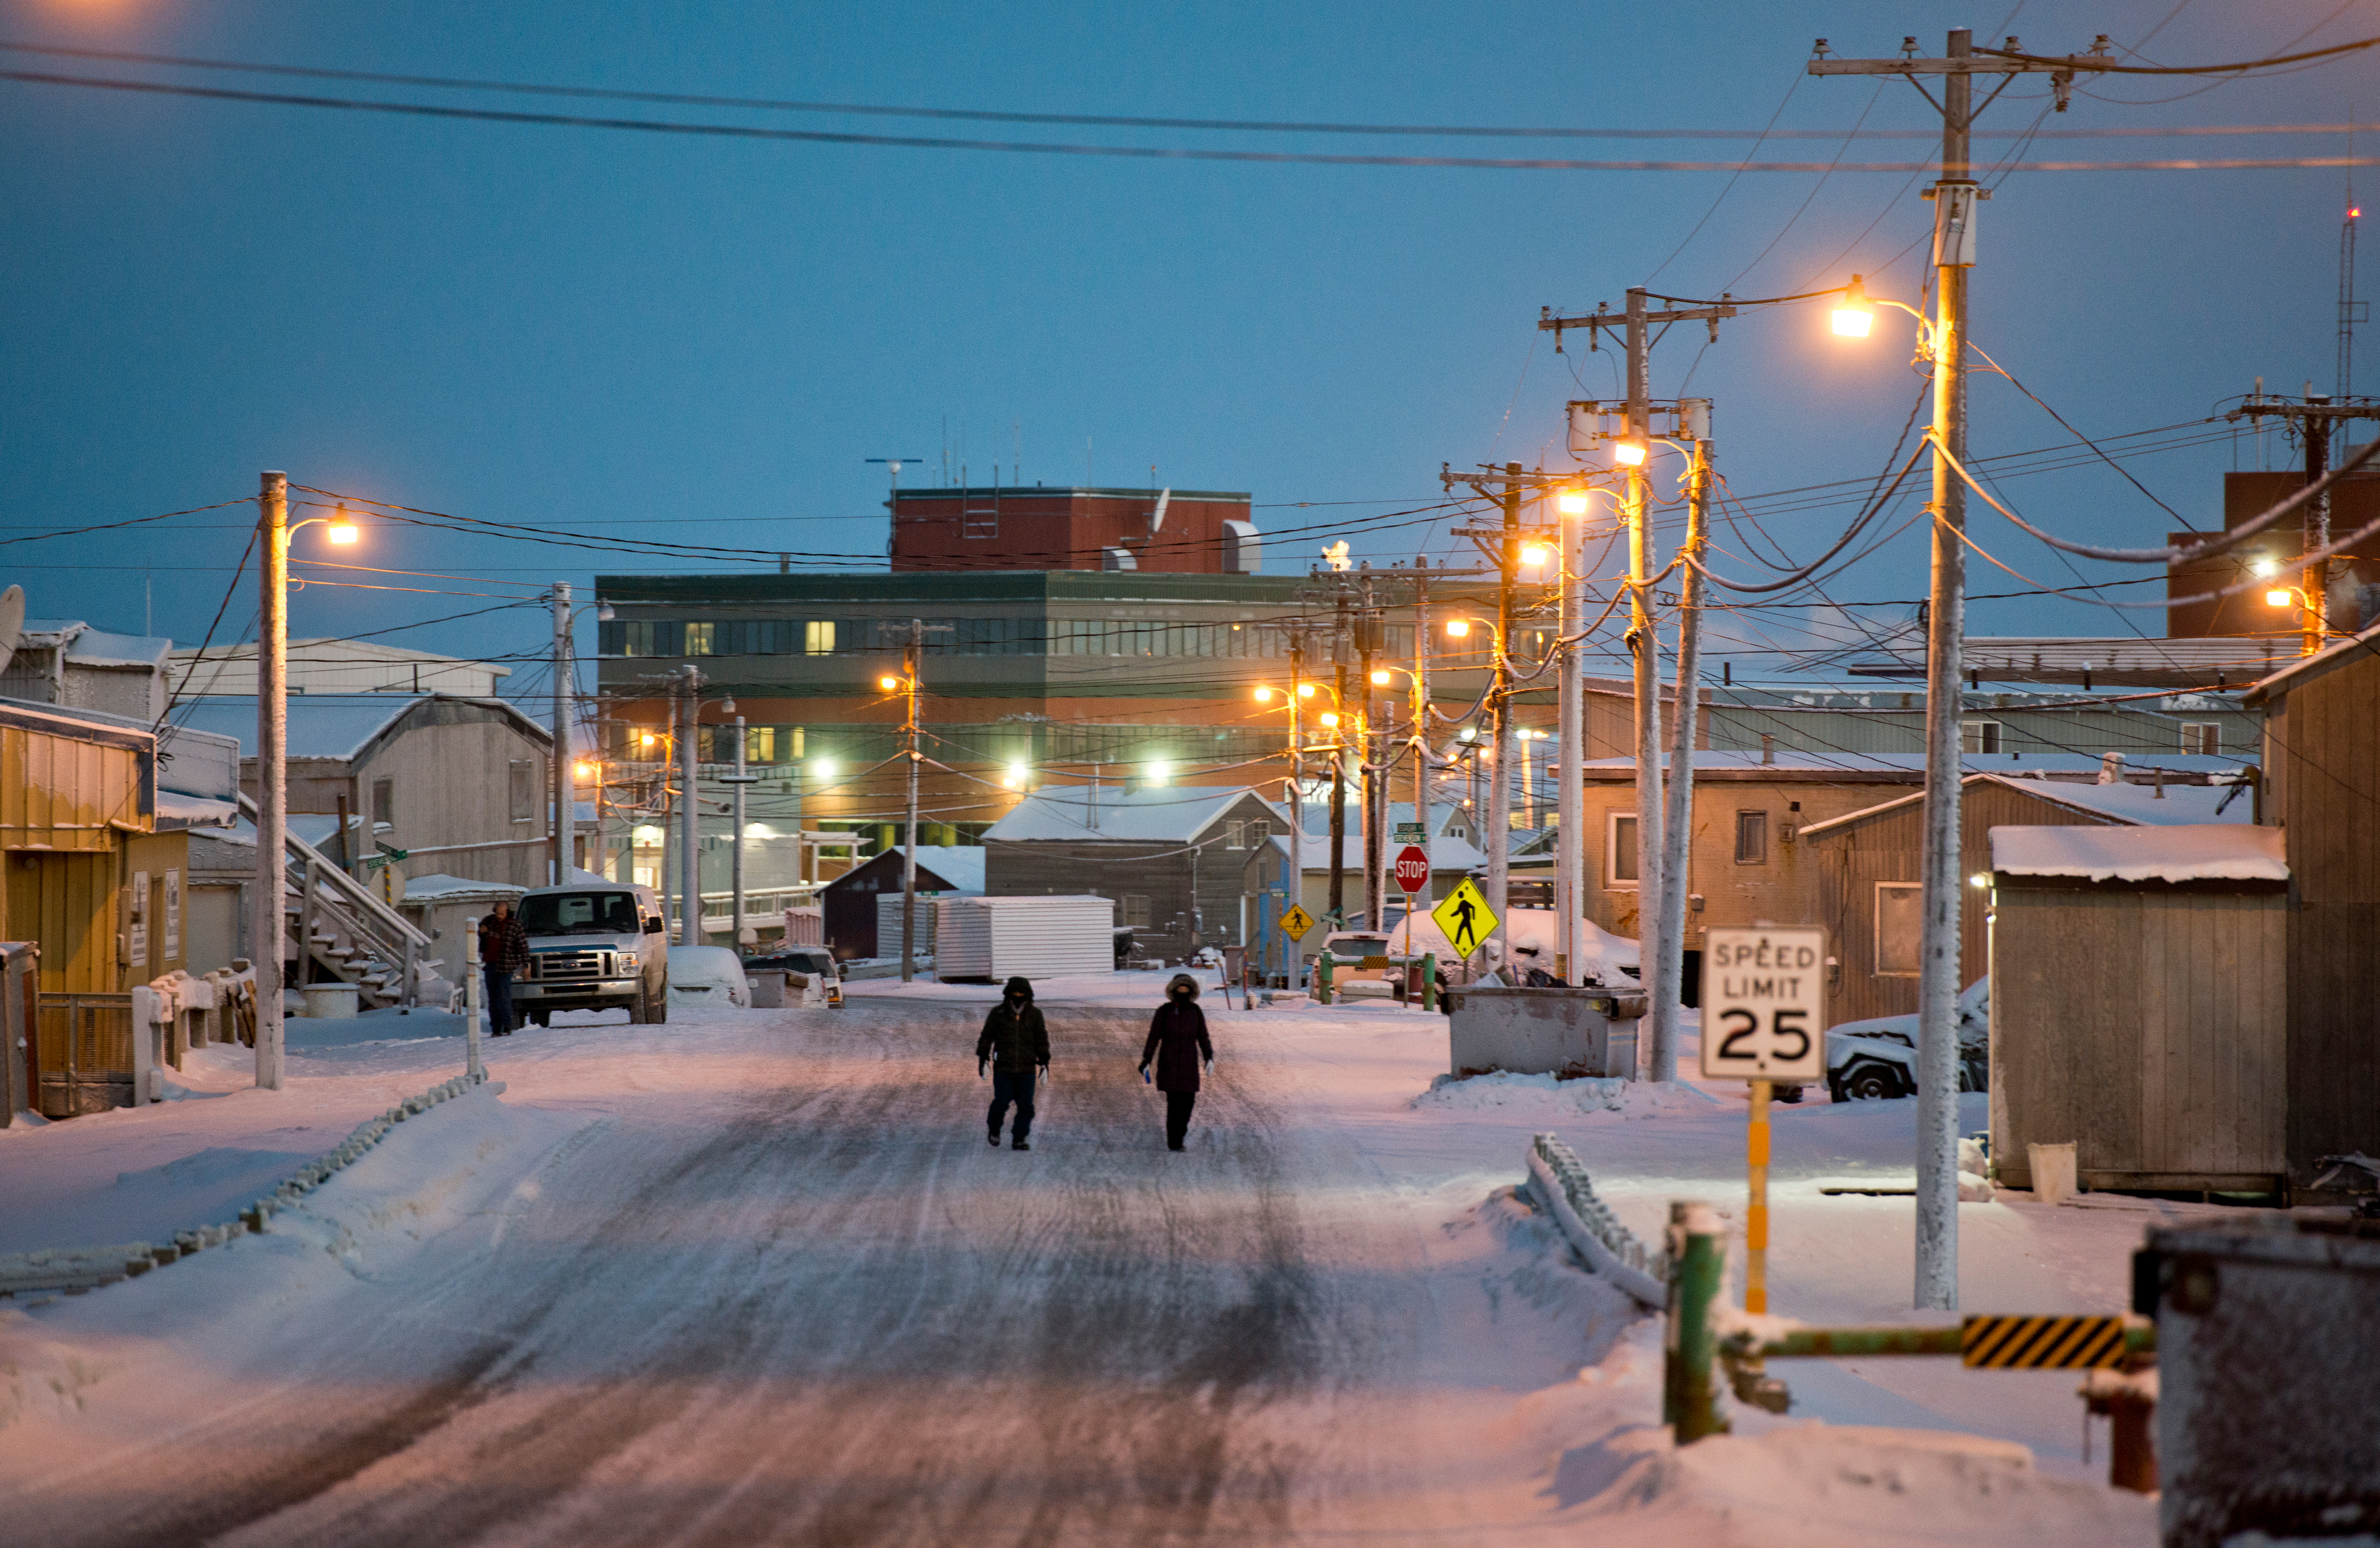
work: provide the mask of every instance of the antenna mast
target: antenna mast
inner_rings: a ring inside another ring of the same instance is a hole
[[[2355,325],[2368,316],[2368,303],[2358,303],[2355,299],[2354,270],[2357,223],[2361,213],[2353,193],[2351,169],[2348,173],[2346,203],[2339,241],[2339,262],[2336,400],[2345,403],[2351,396],[2352,353]],[[2350,156],[2352,156],[2350,130]]]

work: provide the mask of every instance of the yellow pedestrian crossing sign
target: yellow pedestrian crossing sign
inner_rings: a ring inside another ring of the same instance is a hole
[[[1311,915],[1299,905],[1293,904],[1279,918],[1279,925],[1292,940],[1300,940],[1313,928],[1315,921]]]
[[[1475,952],[1497,927],[1500,920],[1475,883],[1465,877],[1430,913],[1454,951],[1464,958]]]

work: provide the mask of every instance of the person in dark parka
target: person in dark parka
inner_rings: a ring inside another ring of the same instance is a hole
[[[1156,1066],[1155,1085],[1167,1094],[1167,1140],[1170,1151],[1184,1150],[1187,1130],[1201,1082],[1200,1060],[1211,1071],[1214,1054],[1202,1011],[1196,1004],[1200,986],[1190,974],[1179,973],[1169,981],[1167,1002],[1155,1011],[1139,1067],[1146,1079],[1153,1060]]]
[[[1035,1113],[1034,1091],[1037,1067],[1046,1076],[1051,1056],[1044,1016],[1034,1003],[1030,981],[1019,975],[1007,980],[1002,1002],[987,1017],[977,1047],[979,1078],[990,1064],[994,1091],[989,1113],[989,1143],[997,1148],[1003,1122],[1012,1101],[1017,1110],[1012,1135],[1014,1151],[1029,1151],[1028,1137]]]

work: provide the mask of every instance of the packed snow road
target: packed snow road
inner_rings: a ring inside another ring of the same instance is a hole
[[[200,1363],[153,1412],[128,1414],[83,1465],[18,1481],[12,1533],[48,1543],[873,1543],[1436,1541],[1553,1524],[1512,1389],[1561,1382],[1625,1324],[1625,1307],[1533,1241],[1481,1263],[1442,1245],[1469,1228],[1487,1239],[1541,1229],[1510,1204],[1451,1226],[1383,1203],[1380,1177],[1349,1137],[1288,1099],[1297,1071],[1226,1040],[1184,1154],[1164,1150],[1161,1098],[1134,1077],[1145,1016],[1049,1006],[1055,1057],[1029,1152],[988,1148],[972,1052],[978,1009],[859,1001],[844,1011],[748,1015],[753,1030],[569,1028],[567,1042],[609,1076],[571,1075],[563,1047],[531,1068],[533,1031],[493,1051],[507,1106],[536,1105],[526,1137],[441,1108],[403,1140],[443,1150],[446,1169],[373,1185],[370,1160],[350,1173],[360,1200],[319,1242],[346,1272],[274,1278],[251,1261]],[[225,1274],[283,1234],[175,1273]],[[392,1225],[419,1237],[396,1252],[369,1236]],[[1513,1465],[1478,1466],[1483,1428]],[[636,1053],[601,1054],[606,1034],[640,1041]],[[1486,1326],[1499,1351],[1451,1347]],[[733,1058],[691,1044],[732,1037]]]

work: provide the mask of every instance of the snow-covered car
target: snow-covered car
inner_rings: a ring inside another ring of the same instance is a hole
[[[744,961],[734,951],[725,947],[681,946],[669,958],[668,996],[671,1002],[683,1005],[721,1005],[747,1006],[750,1000]]]
[[[1348,998],[1392,998],[1396,993],[1396,985],[1405,972],[1401,958],[1392,963],[1392,943],[1389,934],[1361,931],[1341,931],[1328,934],[1318,951],[1331,957],[1330,989],[1333,995]],[[1318,967],[1312,981],[1318,993],[1319,979]]]
[[[529,969],[516,978],[512,993],[524,1018],[544,1027],[557,1010],[625,1008],[632,1022],[665,1021],[670,954],[657,894],[647,886],[593,881],[529,890],[517,908],[530,950]]]
[[[1829,1090],[1834,1101],[1885,1100],[1916,1094],[1918,1015],[1912,1014],[1838,1024],[1826,1031]],[[1959,998],[1960,1091],[1980,1092],[1988,1089],[1989,1005],[1987,978],[1970,985]]]

